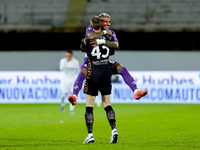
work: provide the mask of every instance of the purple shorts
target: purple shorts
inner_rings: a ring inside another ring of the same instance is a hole
[[[87,69],[87,57],[85,57],[84,60],[83,64],[81,65],[80,69],[83,68]],[[109,64],[110,68],[112,68],[114,64],[118,63],[117,62],[113,60],[109,59]]]

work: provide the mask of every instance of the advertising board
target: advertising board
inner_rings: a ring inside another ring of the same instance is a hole
[[[112,86],[111,103],[189,103],[193,104],[200,103],[200,71],[130,71],[131,76],[133,76],[139,90],[147,89],[149,93],[138,101],[134,99],[134,95],[130,88],[126,85],[121,76],[117,75],[112,77]],[[61,89],[60,90],[61,84],[62,73],[58,71],[0,71],[0,103],[4,104],[9,103],[60,103]],[[78,96],[77,103],[85,103],[85,95],[82,88]]]

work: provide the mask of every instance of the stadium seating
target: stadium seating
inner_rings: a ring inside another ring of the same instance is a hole
[[[110,14],[112,18],[112,29],[119,30],[123,30],[130,29],[128,30],[148,29],[152,29],[156,30],[160,28],[169,29],[173,28],[180,29],[187,29],[200,28],[200,0],[87,0],[86,6],[81,4],[79,5],[76,4],[76,9],[71,9],[71,12],[67,13],[69,10],[69,4],[71,0],[0,0],[0,27],[15,26],[15,27],[22,26],[28,26],[33,27],[37,26],[42,27],[53,27],[57,28],[68,27],[73,27],[78,20],[82,21],[79,25],[79,23],[74,27],[80,27],[84,28],[89,25],[89,21],[92,15],[97,15],[102,12],[106,12]],[[71,23],[72,20],[73,22],[75,17],[76,18],[75,22]],[[69,18],[67,22],[65,18]],[[81,8],[84,11],[80,11]]]
[[[32,26],[44,26],[63,27],[66,19],[66,15],[69,3],[70,0],[9,0],[3,1],[5,0],[0,0],[0,12],[1,16],[0,20],[0,25],[5,25],[9,26],[10,25],[21,26],[25,25]]]
[[[85,27],[89,25],[89,20],[92,15],[97,15],[102,12],[106,12],[110,14],[112,18],[112,28],[116,30],[120,30],[142,27],[140,28],[152,27],[152,25],[155,29],[159,27],[168,27],[172,28],[173,27],[188,28],[196,26],[199,26],[200,22],[200,0],[122,0],[89,0],[87,4],[86,9],[84,20],[82,25]]]

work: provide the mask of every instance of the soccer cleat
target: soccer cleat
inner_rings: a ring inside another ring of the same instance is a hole
[[[92,136],[88,136],[83,143],[84,144],[90,143],[94,143],[94,137]]]
[[[76,105],[77,104],[76,99],[76,95],[70,95],[68,98],[69,102],[73,105]]]
[[[115,128],[112,132],[112,134],[110,143],[117,143],[118,137],[118,133],[116,129]]]
[[[146,95],[148,92],[147,90],[141,91],[138,90],[134,96],[134,99],[137,100],[138,100]]]

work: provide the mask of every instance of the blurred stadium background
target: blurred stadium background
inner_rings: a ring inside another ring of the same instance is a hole
[[[0,121],[0,149],[98,149],[170,149],[200,149],[199,111],[200,95],[200,0],[0,0]],[[81,90],[78,99],[78,104],[75,109],[75,116],[60,112],[60,83],[61,75],[59,69],[59,60],[65,56],[66,49],[73,49],[75,58],[82,64],[84,55],[79,49],[80,42],[85,34],[85,28],[89,26],[89,20],[92,15],[98,15],[103,12],[111,15],[111,29],[115,31],[119,42],[119,50],[110,58],[119,62],[127,68],[135,79],[139,89],[148,89],[148,95],[139,101],[133,100],[133,93],[125,83],[120,76],[114,76],[111,101],[116,112],[119,141],[118,145],[109,145],[110,131],[104,110],[95,105],[95,121],[94,125],[95,145],[81,145],[87,133],[84,120],[85,106],[85,97]],[[45,103],[57,103],[49,105]],[[13,103],[18,105],[10,105]]]
[[[85,28],[89,25],[89,20],[92,15],[97,15],[102,12],[106,12],[111,15],[111,27],[117,34],[120,45],[120,50],[156,50],[160,51],[165,50],[184,50],[188,51],[200,49],[199,35],[200,27],[200,1],[198,0],[122,0],[124,1],[116,0],[33,0],[0,0],[0,36],[1,44],[0,49],[2,50],[52,50],[79,49],[79,41],[84,35]]]
[[[116,60],[126,67],[130,71],[149,71],[147,72],[141,72],[137,77],[135,72],[131,72],[134,78],[139,78],[139,87],[143,87],[146,80],[152,77],[158,85],[159,80],[166,80],[165,84],[173,85],[177,80],[182,82],[177,86],[189,84],[189,86],[198,86],[200,82],[200,39],[200,0],[108,0],[0,0],[0,59],[1,81],[1,86],[11,85],[5,81],[12,80],[16,85],[15,79],[24,80],[23,72],[18,77],[19,71],[58,71],[59,60],[65,56],[65,50],[70,49],[74,49],[74,56],[82,63],[85,55],[79,51],[80,40],[85,36],[85,28],[89,26],[89,21],[92,15],[97,15],[103,12],[106,12],[111,15],[111,27],[116,33],[119,43],[119,47],[112,59]],[[196,87],[196,92],[192,93],[196,96],[195,102],[199,104],[200,98],[200,90]],[[6,91],[2,86],[1,92],[1,102],[6,99]],[[17,71],[12,73],[13,76],[6,76],[7,71]],[[18,95],[19,91],[14,91],[14,94]],[[44,74],[41,78],[45,79],[47,77]],[[169,76],[159,76],[166,73]],[[193,82],[183,82],[181,80],[191,81]],[[176,71],[183,71],[181,73]]]

